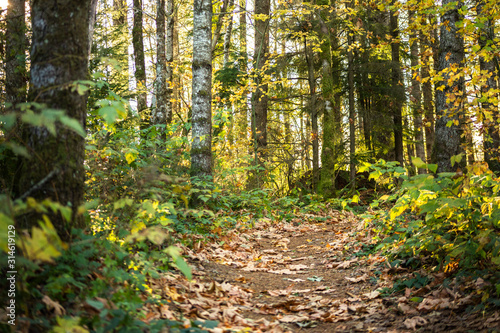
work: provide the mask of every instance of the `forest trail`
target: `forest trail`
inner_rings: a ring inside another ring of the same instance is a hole
[[[391,268],[386,257],[364,253],[364,244],[371,244],[371,235],[367,235],[361,222],[350,212],[331,211],[323,216],[304,215],[298,216],[289,223],[273,223],[268,219],[261,219],[246,231],[234,232],[222,237],[218,243],[204,243],[195,251],[184,248],[193,270],[194,279],[192,283],[172,277],[162,283],[165,297],[173,300],[172,305],[159,311],[162,318],[178,318],[179,312],[189,318],[199,318],[218,321],[222,323],[210,332],[230,332],[234,330],[242,332],[477,332],[497,332],[500,325],[500,312],[485,314],[466,312],[466,307],[477,303],[477,297],[467,292],[479,281],[470,281],[469,285],[450,283],[446,288],[442,284],[445,275],[436,273],[426,286],[420,287],[418,278],[412,280],[413,286],[404,288],[399,294],[380,293],[380,288],[391,287],[396,279],[414,277],[417,272],[402,268]]]

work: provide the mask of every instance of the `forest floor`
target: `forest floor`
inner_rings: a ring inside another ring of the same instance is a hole
[[[220,321],[219,326],[210,332],[461,332],[500,332],[500,311],[491,310],[484,312],[469,310],[481,302],[481,295],[474,292],[485,281],[446,279],[444,273],[432,273],[423,269],[393,268],[382,254],[368,254],[364,249],[373,242],[372,237],[364,228],[363,223],[351,213],[332,211],[316,216],[305,214],[297,217],[289,223],[273,223],[268,219],[259,219],[252,228],[231,232],[212,243],[196,243],[195,250],[183,248],[193,271],[193,280],[189,282],[178,275],[162,277],[153,288],[168,300],[169,304],[160,309],[151,309],[149,318],[179,319],[180,313],[185,318],[195,318]],[[402,288],[395,292],[393,286],[397,280]]]

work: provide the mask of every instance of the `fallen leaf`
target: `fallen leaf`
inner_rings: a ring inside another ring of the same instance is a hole
[[[66,310],[57,302],[52,300],[49,296],[45,295],[44,296],[42,299],[42,302],[46,304],[48,310],[54,310],[55,315],[57,316],[61,316],[65,314],[66,312]]]
[[[309,320],[309,317],[307,316],[288,315],[286,315],[278,319],[281,322],[292,323],[304,321]]]
[[[345,279],[351,282],[356,283],[360,282],[365,281],[368,279],[368,275],[366,274],[363,275],[355,278],[347,277],[345,277]]]
[[[417,316],[416,316],[412,318],[408,318],[404,321],[404,325],[409,329],[416,330],[416,327],[419,326],[423,326],[427,324],[427,320],[421,317]]]

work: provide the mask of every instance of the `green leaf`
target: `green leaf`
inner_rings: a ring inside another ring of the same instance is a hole
[[[177,267],[183,274],[188,280],[192,280],[192,275],[191,268],[181,256],[180,256],[175,259],[175,264]]]
[[[169,246],[168,248],[163,251],[172,257],[176,266],[184,275],[188,280],[192,280],[192,274],[190,266],[186,263],[180,254],[180,249],[174,246]]]
[[[27,149],[25,147],[13,142],[8,142],[4,144],[7,148],[11,150],[15,155],[22,156],[28,159],[31,158],[30,154],[29,154]]]
[[[416,167],[420,169],[425,169],[427,167],[426,163],[423,162],[420,157],[412,157],[412,162],[414,165]]]
[[[3,123],[6,129],[10,129],[11,128],[15,125],[16,121],[17,118],[16,113],[6,113],[8,114],[1,115],[0,118],[0,123]]]
[[[431,172],[436,173],[437,171],[438,165],[436,164],[428,164],[427,167]]]
[[[101,302],[96,300],[88,299],[87,298],[86,303],[87,303],[91,306],[98,310],[102,310],[104,308],[104,304]]]
[[[68,128],[72,130],[79,135],[84,138],[86,137],[86,133],[79,121],[73,118],[67,116],[64,116],[60,117],[59,121]]]

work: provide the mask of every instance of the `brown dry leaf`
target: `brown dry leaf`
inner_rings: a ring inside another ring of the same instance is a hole
[[[416,327],[419,326],[423,326],[427,324],[427,320],[421,317],[417,316],[416,316],[412,318],[408,318],[404,321],[404,325],[409,329],[416,330]]]
[[[298,265],[288,265],[288,268],[291,270],[297,270],[295,271],[307,269],[309,268],[309,266],[301,264],[296,264]]]
[[[355,278],[347,277],[345,277],[345,279],[351,282],[356,283],[363,282],[367,280],[368,279],[368,275],[366,274],[363,275]]]
[[[161,317],[163,319],[176,320],[176,318],[172,311],[171,311],[167,305],[163,304],[160,309]]]
[[[407,304],[403,303],[398,303],[398,309],[404,313],[407,314],[411,314],[416,313],[416,310],[412,308],[412,307]]]
[[[270,273],[282,275],[289,275],[294,274],[303,273],[305,272],[292,272],[291,270],[287,269],[283,269],[279,270],[269,270],[268,272]]]
[[[448,308],[452,307],[451,306],[449,298],[440,298],[434,299],[430,298],[426,298],[418,305],[417,309],[420,311],[427,311],[440,310]]]
[[[369,299],[374,299],[378,297],[379,295],[380,297],[380,292],[376,290],[375,291],[371,291],[373,292],[362,294]]]
[[[308,316],[290,315],[285,315],[284,317],[278,318],[280,322],[292,323],[304,321],[309,320],[309,318]]]
[[[243,283],[247,283],[252,279],[248,278],[244,277],[245,276],[240,275],[239,277],[235,279],[235,281]]]
[[[44,296],[42,299],[42,302],[46,304],[48,310],[52,310],[53,309],[56,316],[60,316],[66,314],[66,311],[58,302],[51,300],[49,296],[45,295]]]

